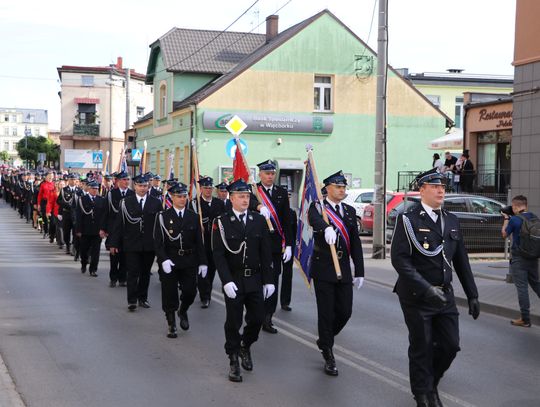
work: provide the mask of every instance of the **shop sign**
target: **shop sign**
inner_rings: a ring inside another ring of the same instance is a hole
[[[499,111],[492,109],[482,108],[478,113],[478,122],[488,122],[494,125],[493,129],[494,128],[505,128],[512,127],[512,120],[513,110]]]

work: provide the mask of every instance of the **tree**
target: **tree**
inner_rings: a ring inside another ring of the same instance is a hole
[[[46,161],[43,165],[48,165],[57,161],[59,161],[60,153],[60,147],[47,138],[42,136],[37,137],[26,137],[22,139],[17,143],[16,147],[19,157],[24,161],[28,160],[31,167],[37,167],[38,163],[38,153],[46,153]]]
[[[1,151],[0,154],[0,160],[6,163],[9,161],[10,157],[9,153],[6,151]]]

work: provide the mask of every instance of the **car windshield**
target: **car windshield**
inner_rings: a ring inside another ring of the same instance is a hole
[[[496,202],[490,200],[479,198],[472,198],[471,201],[472,210],[474,213],[495,214],[499,215],[501,210],[503,206]]]
[[[372,192],[366,192],[361,194],[356,198],[355,202],[358,203],[362,203],[371,204],[373,200],[373,197],[374,193]],[[389,203],[393,196],[392,194],[386,194],[386,203]]]

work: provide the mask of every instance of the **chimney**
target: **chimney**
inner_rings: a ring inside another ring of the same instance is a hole
[[[122,57],[117,57],[117,59],[116,68],[120,70],[122,69],[123,60]]]
[[[274,38],[278,35],[278,20],[279,16],[277,15],[271,15],[266,18],[266,43],[268,43]]]

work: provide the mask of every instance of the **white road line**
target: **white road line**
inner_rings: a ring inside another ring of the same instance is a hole
[[[346,355],[345,357],[335,353],[335,358],[346,365],[370,376],[410,395],[410,386],[402,384],[391,378],[386,377],[372,369],[360,365],[352,360],[354,358],[371,367],[386,373],[398,379],[408,382],[409,380],[408,376],[403,374],[341,346],[335,345],[334,349]],[[280,333],[310,348],[318,351],[318,348],[314,342],[318,337],[294,325],[273,316],[273,321],[277,324],[280,329]],[[445,392],[439,392],[440,396],[462,407],[476,407],[476,406]],[[212,300],[224,306],[225,302],[220,298],[224,294],[214,289]],[[290,331],[294,331],[310,339],[308,340]]]

